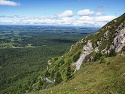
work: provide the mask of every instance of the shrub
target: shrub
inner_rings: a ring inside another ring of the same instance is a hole
[[[95,60],[100,60],[101,56],[102,58],[102,54],[103,53],[99,52],[95,54],[94,60],[97,61]]]
[[[62,78],[60,72],[57,72],[55,79],[55,85],[59,84],[59,83],[64,80]]]
[[[74,54],[73,61],[75,62],[79,59],[81,52],[79,51],[75,56]]]
[[[106,61],[103,55],[100,59],[100,65],[102,63],[106,63]]]
[[[72,70],[70,66],[70,64],[68,64],[67,69],[67,74],[66,72],[67,80],[68,80],[72,78]]]
[[[110,54],[109,52],[109,57],[116,56],[116,54],[115,49],[111,49]]]
[[[108,62],[107,65],[108,65],[112,62]]]
[[[50,75],[51,74],[47,71],[49,70],[46,70],[45,75],[45,77],[49,77]]]

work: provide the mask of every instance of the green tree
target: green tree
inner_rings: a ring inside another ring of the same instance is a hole
[[[67,80],[68,80],[72,78],[72,70],[69,63],[68,62],[67,69],[67,74],[66,72]]]
[[[54,78],[55,74],[55,73],[54,69],[51,73],[51,78]]]
[[[73,61],[75,62],[79,59],[81,52],[79,51],[75,56],[74,54]]]
[[[101,52],[97,52],[99,53],[96,53],[94,59],[95,61],[100,59],[102,57],[102,53]]]
[[[100,65],[102,63],[106,63],[106,61],[103,55],[100,59]]]
[[[59,67],[65,63],[63,59],[62,58],[58,64],[58,68]]]
[[[46,70],[45,75],[45,77],[49,77],[50,75],[51,74],[47,71],[49,70]]]
[[[111,49],[110,54],[109,52],[109,57],[116,56],[116,54],[115,49]]]
[[[55,85],[59,84],[62,80],[63,82],[62,76],[61,78],[61,73],[59,72],[57,72],[55,79]]]
[[[42,89],[42,87],[43,83],[41,79],[39,79],[36,85],[37,89],[38,90]]]

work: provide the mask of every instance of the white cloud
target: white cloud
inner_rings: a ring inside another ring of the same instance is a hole
[[[89,21],[93,21],[93,17],[87,16],[83,16],[79,18],[81,19],[79,20]]]
[[[89,10],[90,9],[83,9],[85,10],[81,10],[76,13],[80,16],[90,15],[94,14],[94,12]]]
[[[94,17],[88,16],[83,16],[79,18],[76,20],[77,25],[92,26],[94,26]]]
[[[98,16],[96,15],[92,15],[94,16],[83,16],[77,19],[74,24],[78,25],[89,26],[102,26],[106,24],[108,22],[114,19],[115,18],[117,17],[113,16],[109,16],[111,15],[106,16],[102,15]]]
[[[85,15],[81,16],[75,15],[73,17],[73,12],[69,10],[66,11],[64,11],[64,12],[57,16],[47,16],[49,17],[43,16],[34,17],[28,16],[21,16],[15,15],[11,16],[5,15],[0,15],[0,24],[4,23],[9,24],[49,24],[64,25],[72,25],[87,26],[102,26],[106,24],[108,22],[114,19],[115,17],[116,16],[108,15],[103,15],[102,13],[98,12],[90,12],[94,14],[92,15]]]
[[[101,16],[103,14],[101,12],[97,12],[96,15],[97,16]]]
[[[58,19],[58,23],[63,24],[64,24],[67,25],[65,24],[70,25],[74,23],[74,18],[68,17],[63,17],[65,18]]]
[[[57,15],[59,17],[69,17],[73,16],[73,12],[70,10],[65,10],[65,11]]]
[[[98,22],[107,22],[112,20],[116,17],[114,16],[99,16],[94,19]]]
[[[13,1],[7,0],[0,0],[0,5],[4,5],[13,6],[17,6],[21,4],[18,3]]]

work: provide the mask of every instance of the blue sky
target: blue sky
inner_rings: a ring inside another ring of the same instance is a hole
[[[0,24],[35,24],[42,25],[40,24],[53,25],[62,25],[89,26],[102,26],[111,20],[119,16],[125,12],[125,0],[0,0]]]

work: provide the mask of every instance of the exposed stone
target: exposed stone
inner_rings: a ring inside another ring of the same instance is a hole
[[[50,59],[48,62],[48,65],[51,65],[52,63]]]
[[[83,46],[84,51],[92,51],[93,49],[92,43],[89,39],[86,46],[85,44],[84,48]]]
[[[44,78],[44,80],[45,80],[49,83],[54,83],[54,82],[47,78]]]
[[[99,33],[100,32],[96,32],[95,35]]]
[[[91,56],[88,61],[89,62],[93,62],[94,61],[94,57],[92,56]]]
[[[74,45],[72,45],[70,49],[70,53],[72,49]]]
[[[107,47],[101,51],[101,53],[106,54],[108,53]]]
[[[109,33],[108,29],[104,34],[104,40],[108,38],[108,31]]]
[[[117,21],[118,20],[114,20],[115,24]]]
[[[125,73],[123,73],[122,76],[125,80]]]
[[[97,41],[97,45],[100,46],[101,42],[102,41]]]
[[[118,52],[122,50],[122,49],[125,45],[125,21],[121,23],[115,31],[115,37],[112,44],[110,45],[110,49],[108,50],[115,49],[116,52]],[[115,21],[115,20],[114,19],[114,21]]]
[[[123,77],[125,77],[125,73],[123,73]]]
[[[97,46],[95,49],[95,52],[99,52],[99,50]]]
[[[79,70],[82,63],[85,58],[88,54],[91,54],[87,51],[86,50],[83,54],[82,53],[80,57],[75,64],[76,68],[75,71]]]
[[[123,29],[119,31],[117,35],[114,39],[113,43],[115,44],[113,45],[117,53],[118,52],[122,50],[122,49],[125,45],[125,28],[123,28]]]
[[[123,53],[123,52],[120,54],[118,55],[124,57],[125,55]]]

